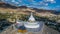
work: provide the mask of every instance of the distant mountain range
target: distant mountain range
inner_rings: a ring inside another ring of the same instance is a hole
[[[0,3],[0,7],[5,8],[9,8],[14,9],[21,8],[21,9],[25,8],[25,9],[30,7],[25,6],[22,6],[18,7],[10,5],[11,4]],[[47,10],[43,9],[33,8],[30,10],[35,10],[37,12],[50,12],[56,14],[60,14],[60,13],[59,9],[53,10]]]

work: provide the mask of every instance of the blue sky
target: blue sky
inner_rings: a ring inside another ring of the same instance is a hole
[[[15,6],[19,6],[18,7],[23,5],[29,7],[37,8],[41,9],[54,10],[60,10],[60,0],[2,0],[3,2],[8,3]]]

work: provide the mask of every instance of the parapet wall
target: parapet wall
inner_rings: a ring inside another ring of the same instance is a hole
[[[13,30],[13,25],[10,26],[1,32],[0,34],[11,34]]]
[[[53,29],[48,27],[45,25],[44,24],[40,32],[34,33],[35,34],[60,34],[59,32]],[[2,32],[0,34],[17,34],[18,33],[16,29],[15,30],[12,24],[11,26],[10,26]],[[26,33],[28,34],[28,32]],[[31,34],[33,34],[32,32]],[[25,34],[25,33],[24,32],[24,34]]]

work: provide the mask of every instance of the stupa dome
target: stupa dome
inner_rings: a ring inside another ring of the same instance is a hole
[[[35,17],[34,19],[32,12],[28,20],[29,21],[35,21]]]
[[[24,24],[24,25],[28,31],[35,31],[39,30],[40,24],[39,26],[39,22],[37,22],[33,16],[32,12],[27,22],[25,23]]]

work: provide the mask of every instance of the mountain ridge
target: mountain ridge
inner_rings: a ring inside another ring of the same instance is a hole
[[[35,11],[36,12],[50,12],[55,14],[59,14],[60,12],[60,11],[52,10],[46,10],[44,9],[32,8],[25,6],[21,6],[19,7],[13,6],[9,4],[4,3],[0,3],[0,8],[6,8],[15,9],[19,9],[17,8],[22,9],[30,9]]]

